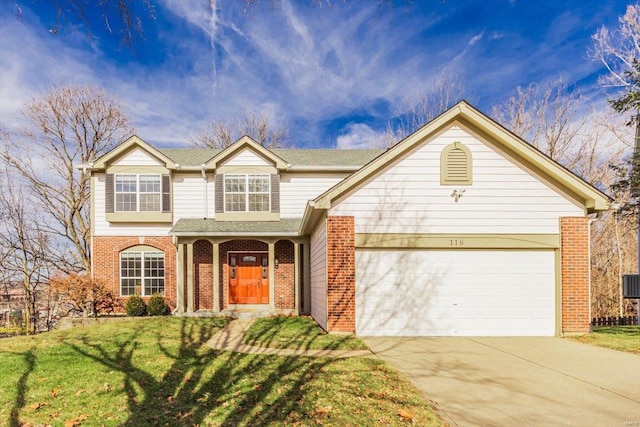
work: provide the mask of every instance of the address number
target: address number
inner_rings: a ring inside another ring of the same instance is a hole
[[[450,242],[450,246],[464,246],[464,240],[462,239],[451,239]]]

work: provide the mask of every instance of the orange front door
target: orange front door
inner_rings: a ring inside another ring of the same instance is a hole
[[[229,279],[229,304],[269,304],[268,253],[229,253],[229,259],[228,269]]]

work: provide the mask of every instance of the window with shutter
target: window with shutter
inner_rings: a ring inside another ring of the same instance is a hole
[[[441,156],[441,185],[472,185],[472,158],[470,150],[460,142],[454,142],[443,149]]]

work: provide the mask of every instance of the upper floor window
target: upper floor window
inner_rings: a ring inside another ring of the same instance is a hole
[[[472,160],[471,151],[464,145],[460,142],[454,142],[443,149],[441,156],[441,185],[472,185]]]
[[[126,251],[120,253],[120,278],[121,296],[128,296],[136,294],[143,296],[150,296],[157,292],[164,295],[165,289],[165,267],[164,265],[165,257],[163,252],[155,251]]]
[[[270,175],[266,174],[228,174],[224,176],[224,204],[226,212],[266,212],[270,211]]]
[[[161,212],[162,195],[161,174],[115,174],[115,212]]]

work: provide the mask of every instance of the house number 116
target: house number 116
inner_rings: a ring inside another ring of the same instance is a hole
[[[462,239],[451,239],[450,242],[450,246],[463,246],[464,244],[464,240]]]

